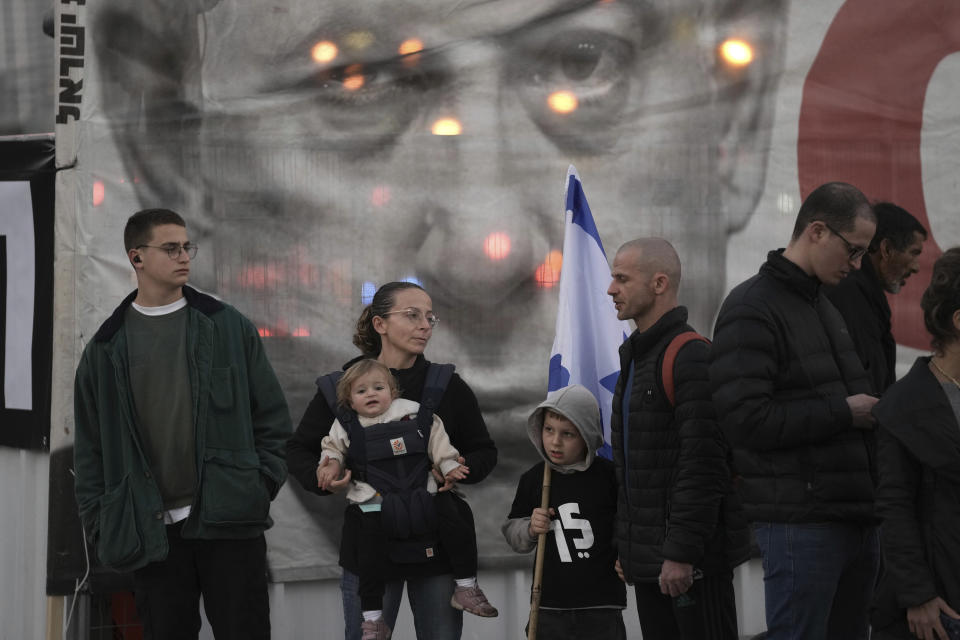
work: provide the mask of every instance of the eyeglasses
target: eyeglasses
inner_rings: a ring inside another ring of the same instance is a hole
[[[394,314],[402,314],[411,324],[419,325],[423,322],[424,318],[431,328],[436,327],[439,322],[439,318],[431,312],[429,312],[425,315],[420,310],[413,308],[409,308],[407,309],[392,311],[380,314],[381,317],[385,317]]]
[[[854,261],[863,257],[867,252],[867,248],[857,246],[848,241],[843,235],[834,229],[828,224],[825,222],[821,221],[828,230],[843,241],[847,247],[849,260]]]
[[[136,247],[137,249],[144,247],[161,249],[165,251],[170,259],[175,260],[179,258],[183,251],[192,259],[196,256],[198,248],[197,244],[188,242],[183,244],[171,243],[167,243],[159,246],[143,244]]]

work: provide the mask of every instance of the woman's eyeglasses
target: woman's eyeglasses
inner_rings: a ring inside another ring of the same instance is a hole
[[[439,318],[430,311],[426,315],[418,309],[412,308],[407,308],[409,309],[398,310],[380,314],[381,318],[387,316],[394,314],[402,314],[411,324],[420,325],[425,319],[431,328],[436,327],[439,322]]]

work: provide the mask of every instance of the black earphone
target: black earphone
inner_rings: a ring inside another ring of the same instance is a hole
[[[142,261],[140,257],[141,256],[136,256],[133,258],[133,262],[136,263],[141,263]]]

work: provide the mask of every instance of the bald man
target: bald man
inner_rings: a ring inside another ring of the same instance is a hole
[[[732,577],[733,568],[749,556],[748,529],[732,489],[728,451],[715,421],[708,379],[709,345],[687,323],[687,309],[677,304],[682,265],[672,245],[662,238],[641,238],[625,243],[615,255],[609,291],[620,319],[633,319],[637,328],[620,348],[621,371],[614,394],[611,429],[615,465],[619,484],[616,536],[619,551],[618,570],[625,581],[634,585],[643,639],[737,639],[737,625]]]

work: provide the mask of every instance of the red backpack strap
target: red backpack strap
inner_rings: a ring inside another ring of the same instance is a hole
[[[710,342],[708,339],[694,331],[686,331],[675,336],[668,345],[665,351],[661,371],[661,379],[664,391],[671,406],[675,406],[674,366],[677,355],[681,348],[689,342],[695,340],[699,340],[709,344]]]

